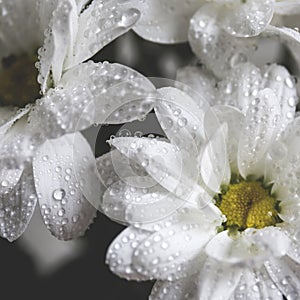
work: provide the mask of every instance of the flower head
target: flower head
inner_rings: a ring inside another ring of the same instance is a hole
[[[282,294],[291,299],[297,299],[300,286],[296,274],[299,270],[299,208],[298,171],[299,119],[294,117],[297,94],[293,80],[285,68],[275,65],[268,66],[263,72],[249,63],[234,68],[229,75],[215,86],[204,85],[200,77],[197,90],[202,90],[201,94],[190,91],[189,95],[176,88],[167,87],[158,90],[159,100],[156,105],[156,115],[169,140],[142,138],[115,138],[110,142],[117,149],[97,159],[104,181],[111,185],[103,196],[103,212],[112,218],[129,225],[113,242],[107,253],[107,261],[112,271],[125,278],[139,280],[158,279],[149,299],[199,299],[266,298],[282,299]],[[207,88],[215,94],[211,99],[212,108],[204,101]],[[125,161],[138,163],[143,172],[134,172]],[[113,168],[122,162],[122,168]],[[105,165],[107,172],[102,172]]]
[[[120,123],[141,117],[152,108],[145,95],[153,89],[152,84],[137,72],[119,64],[84,62],[118,36],[129,30],[139,17],[140,13],[135,9],[130,1],[84,1],[66,0],[62,1],[50,0],[30,0],[26,1],[5,1],[0,3],[0,32],[0,136],[0,216],[1,222],[0,235],[11,241],[19,237],[27,227],[38,199],[44,221],[51,233],[61,239],[71,239],[82,235],[95,216],[97,203],[95,198],[88,199],[94,206],[85,199],[96,193],[101,193],[101,188],[97,183],[92,187],[95,165],[93,154],[88,143],[79,132],[95,123]],[[132,87],[137,91],[132,102]]]

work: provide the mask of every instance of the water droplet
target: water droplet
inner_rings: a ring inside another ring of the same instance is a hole
[[[58,189],[56,189],[53,193],[53,199],[57,201],[61,201],[65,196],[65,190],[60,188]]]

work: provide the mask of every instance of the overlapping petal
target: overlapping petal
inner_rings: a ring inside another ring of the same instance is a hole
[[[150,81],[137,72],[127,67],[118,64],[98,63],[88,62],[66,72],[62,78],[60,87],[49,90],[45,97],[39,100],[35,108],[30,115],[31,121],[37,123],[40,128],[47,137],[54,138],[60,136],[65,133],[69,133],[87,128],[95,123],[122,123],[142,118],[152,109],[153,95],[155,89]]]
[[[25,230],[33,214],[37,201],[37,197],[34,185],[34,180],[32,172],[32,167],[28,166],[23,172],[16,185],[10,190],[5,193],[1,193],[0,198],[0,218],[1,224],[0,231],[0,235],[10,241],[13,241],[20,237]],[[2,183],[3,186],[3,180]]]
[[[187,35],[189,24],[189,20],[199,7],[201,4],[202,0],[183,1],[181,0],[170,1],[166,0],[152,0],[150,1],[146,1],[144,7],[142,7],[142,13],[141,18],[134,28],[134,31],[142,37],[153,42],[164,43],[175,43],[187,41]]]
[[[33,162],[33,168],[35,181],[35,185],[42,214],[45,224],[53,235],[60,239],[66,240],[73,239],[82,235],[93,220],[96,214],[96,209],[91,203],[94,203],[94,198],[88,199],[92,202],[90,203],[87,199],[90,195],[85,192],[91,187],[90,193],[96,191],[92,184],[96,175],[96,164],[92,153],[86,140],[78,133],[64,136],[58,139],[46,141],[40,148]],[[100,193],[95,197],[101,197],[101,190]],[[80,149],[80,157],[78,152]]]

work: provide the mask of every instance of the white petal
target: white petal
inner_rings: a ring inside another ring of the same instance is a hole
[[[26,163],[30,163],[33,156],[37,147],[44,141],[44,137],[39,134],[38,128],[34,128],[29,124],[27,120],[27,116],[26,115],[14,123],[6,133],[1,137],[0,142],[0,162],[1,168],[8,169],[22,169]]]
[[[136,185],[129,185],[121,181],[116,182],[107,189],[103,197],[102,209],[105,214],[111,218],[122,223],[128,223],[132,224],[139,223],[143,224],[146,223],[159,221],[173,214],[177,209],[186,203],[174,195],[157,184],[157,183],[152,186],[146,187],[138,187],[144,183],[140,184],[137,179]]]
[[[49,77],[51,73],[54,83],[54,85],[57,86],[62,74],[64,61],[68,54],[71,54],[71,50],[74,42],[74,37],[77,31],[77,8],[74,0],[66,0],[58,3],[53,12],[52,18],[48,30],[45,34],[45,39],[43,47],[39,51],[40,61],[38,81],[41,85],[42,92],[44,93],[51,84]]]
[[[228,5],[228,7],[225,5],[222,9],[222,14],[220,14],[220,22],[223,28],[227,31],[232,35],[240,37],[246,37],[259,35],[265,28],[270,22],[273,16],[274,6],[274,0],[251,0],[244,2],[238,2],[238,4]]]
[[[229,185],[231,175],[226,146],[227,134],[228,136],[227,130],[228,132],[227,124],[222,124],[213,135],[209,140],[207,144],[204,148],[200,158],[200,165],[201,175],[204,182],[211,190],[217,193],[220,192],[220,188],[222,184]]]
[[[21,168],[16,168],[10,169],[3,167],[0,170],[0,195],[3,196],[4,196],[13,190],[19,181],[24,169],[24,166],[19,167]]]
[[[234,106],[238,108],[245,113],[248,109],[251,101],[256,97],[260,88],[261,83],[262,79],[260,69],[250,63],[244,63],[238,65],[228,72],[225,78],[217,84],[217,103],[223,105],[230,105]]]
[[[91,205],[96,203],[93,197],[86,199],[95,193],[97,197],[101,198],[101,192],[97,195],[99,191],[95,185],[96,171],[96,164],[88,144],[80,134],[70,134],[55,140],[48,140],[40,147],[38,152],[33,161],[33,165],[35,184],[44,221],[51,233],[60,239],[66,240],[76,238],[84,233],[96,215],[96,209]],[[89,194],[86,191],[90,189]]]
[[[206,255],[202,252],[203,248],[207,242],[214,234],[214,228],[209,224],[205,224],[201,218],[201,214],[199,214],[197,219],[197,216],[190,217],[186,222],[176,224],[168,228],[160,230],[159,233],[154,233],[142,243],[138,247],[134,253],[133,263],[135,268],[142,268],[140,273],[161,280],[168,280],[173,281],[196,273],[201,267],[201,265],[206,258]]]
[[[117,150],[113,150],[97,158],[96,160],[98,172],[100,176],[101,182],[107,187],[111,186],[114,183],[124,178],[132,177],[136,175],[133,170],[127,157],[123,155]]]
[[[237,157],[238,147],[238,143],[240,138],[241,130],[244,120],[244,114],[235,107],[228,106],[222,105],[217,105],[212,108],[212,111],[216,114],[217,120],[218,118],[220,124],[225,123],[227,124],[228,130],[226,145],[227,152],[230,165],[231,172],[237,174],[238,174]],[[218,125],[214,121],[214,126]]]
[[[143,168],[162,186],[178,197],[188,202],[194,203],[198,201],[201,202],[201,206],[206,206],[211,199],[201,187],[197,183],[199,174],[198,174],[196,166],[193,166],[187,161],[191,158],[186,155],[186,152],[180,150],[175,146],[166,142],[160,141],[155,139],[139,138],[128,138],[116,138],[111,141],[111,144],[117,148],[123,154],[142,165]]]
[[[20,237],[25,230],[33,214],[36,204],[37,198],[35,190],[33,176],[31,166],[25,169],[19,181],[12,191],[11,191],[6,194],[2,194],[0,198],[0,218],[1,224],[0,231],[0,235],[10,241],[13,241]]]
[[[215,88],[216,84],[216,78],[212,75],[210,71],[203,66],[189,66],[178,69],[177,73],[176,80],[181,82],[183,85],[175,83],[177,88],[181,89],[192,97],[196,94],[202,96],[206,101],[212,105],[215,103],[216,98],[215,94],[216,90]]]
[[[287,255],[294,261],[299,264],[300,262],[300,247],[299,240],[295,239],[297,238],[295,236],[292,240],[291,238],[290,246],[288,250]]]
[[[198,299],[213,299],[228,300],[232,294],[239,281],[241,275],[241,271],[239,267],[232,266],[225,264],[221,264],[217,261],[209,258],[201,270],[198,278],[199,282]]]
[[[187,40],[189,21],[201,4],[202,1],[196,0],[188,1],[177,0],[173,1],[163,0],[147,0],[144,7],[142,7],[142,17],[134,28],[135,32],[147,40],[160,43],[175,43],[188,41]]]
[[[265,227],[264,229],[256,230],[252,228],[245,231],[237,237],[230,237],[227,230],[220,233],[210,241],[206,247],[206,254],[220,261],[231,263],[242,263],[251,265],[253,261],[266,259],[269,255],[276,256],[280,256],[285,255],[289,247],[289,239],[280,229],[273,227]]]
[[[265,30],[262,34],[263,36],[272,37],[277,37],[281,42],[283,44],[288,47],[295,59],[297,64],[298,70],[300,67],[300,33],[297,31],[293,29],[284,27],[281,28],[269,25],[268,25]]]
[[[247,268],[242,271],[242,275],[240,281],[235,290],[234,295],[229,299],[232,300],[242,299],[245,300],[259,300],[263,299],[282,300],[282,296],[281,292],[277,289],[264,267],[258,270],[256,269],[252,270]]]
[[[295,15],[300,14],[300,1],[298,0],[285,0],[279,1],[277,0],[274,5],[274,10],[276,14],[283,15]]]
[[[73,57],[70,58],[66,66],[71,67],[84,61],[91,57],[113,40],[124,33],[131,29],[132,26],[136,23],[140,16],[140,12],[135,8],[135,4],[127,1],[122,2],[115,0],[109,0],[104,2],[101,0],[94,0],[82,13],[79,18],[78,31]]]
[[[270,88],[275,93],[279,100],[281,108],[281,130],[284,130],[288,123],[293,121],[297,103],[298,103],[298,98],[294,80],[285,67],[272,64],[266,70],[264,74],[263,86],[266,88]]]
[[[65,133],[69,133],[85,129],[95,123],[109,123],[114,124],[123,123],[142,118],[153,108],[151,94],[155,89],[151,82],[136,71],[121,65],[105,63],[97,63],[90,62],[81,65],[66,72],[62,78],[61,83],[62,87],[49,90],[45,97],[40,100],[30,116],[31,122],[36,123],[46,136],[51,138],[55,138]]]
[[[299,298],[300,285],[299,272],[299,267],[300,265],[289,259],[290,258],[284,257],[286,258],[270,258],[265,264],[267,270],[270,276],[277,287],[287,299],[295,300]]]
[[[168,281],[157,281],[154,285],[148,300],[181,300],[185,298],[191,300],[199,300],[197,293],[198,287],[198,278],[194,276],[183,278],[177,281],[172,282]]]
[[[150,232],[128,227],[119,234],[111,244],[107,252],[106,258],[106,262],[109,266],[112,272],[116,273],[119,276],[128,280],[146,280],[150,278],[141,274],[134,268],[133,261],[133,254],[138,245],[148,238],[151,234]]]
[[[216,20],[216,16],[222,13],[222,6],[211,3],[207,4],[203,5],[193,17],[190,24],[189,35],[189,41],[193,51],[198,57],[209,69],[213,71],[215,75],[221,78],[225,76],[227,71],[238,64],[247,60],[246,51],[254,41],[236,38],[226,32],[219,25]]]
[[[298,159],[299,150],[300,142],[299,133],[300,123],[300,119],[298,116],[294,121],[286,130],[284,139],[274,145],[271,149],[276,148],[270,152],[271,156],[272,156],[272,160],[268,163],[269,167],[269,171],[271,180],[274,184],[272,188],[272,193],[274,193],[279,200],[281,200],[283,205],[285,205],[283,202],[298,201],[300,194],[298,187],[299,183],[299,179],[297,175],[300,169],[300,163]],[[289,215],[291,212],[293,215],[293,211],[289,211],[289,202],[286,207],[283,206],[283,215]],[[289,174],[295,174],[294,176],[290,176]],[[297,211],[292,206],[292,210]]]
[[[271,89],[265,89],[258,93],[257,97],[250,105],[246,115],[244,127],[242,130],[239,142],[238,151],[238,163],[240,174],[245,178],[250,175],[258,178],[264,175],[264,164],[263,160],[270,145],[274,140],[278,133],[278,122],[280,119],[280,108],[278,98]]]
[[[159,122],[162,128],[166,133],[169,140],[180,148],[180,150],[185,151],[189,154],[189,159],[191,160],[195,159],[199,152],[202,144],[205,137],[205,133],[203,128],[204,116],[205,113],[210,107],[201,94],[198,95],[198,102],[194,101],[191,97],[178,89],[170,87],[166,87],[158,90],[158,94],[159,100],[155,107],[155,111]]]

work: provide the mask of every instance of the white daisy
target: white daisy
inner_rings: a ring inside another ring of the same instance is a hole
[[[192,18],[201,25],[204,21],[197,12],[203,9],[204,11],[209,7],[215,7],[216,11],[214,16],[223,29],[232,35],[239,37],[244,37],[255,36],[262,32],[265,28],[272,20],[273,16],[292,15],[300,14],[300,0],[265,0],[261,1],[257,0],[174,0],[170,1],[166,0],[146,0],[142,15],[140,20],[134,28],[135,32],[144,38],[155,42],[164,43],[175,43],[187,41],[189,28],[189,23]]]
[[[139,17],[139,12],[130,1],[45,0],[34,0],[18,1],[0,1],[0,130],[1,139],[0,156],[1,165],[0,178],[0,235],[11,241],[19,237],[27,227],[38,199],[45,223],[52,234],[61,239],[71,239],[82,235],[96,214],[96,209],[85,198],[91,197],[90,201],[96,206],[95,193],[100,192],[97,182],[93,188],[88,177],[94,177],[95,164],[92,151],[88,143],[78,131],[86,128],[95,123],[120,123],[144,116],[152,108],[144,95],[154,88],[149,81],[138,73],[122,65],[105,63],[82,62],[88,59],[116,37],[129,30]],[[138,92],[132,98],[132,87]]]
[[[293,80],[285,68],[275,65],[267,66],[262,76],[260,70],[249,64],[241,65],[219,83],[212,109],[204,100],[208,91],[214,88],[200,79],[198,84],[203,93],[192,92],[188,95],[179,89],[169,87],[158,90],[158,96],[162,99],[156,105],[156,115],[169,140],[142,138],[116,138],[110,141],[117,149],[97,159],[102,180],[109,186],[103,197],[102,210],[110,217],[130,226],[112,242],[107,254],[107,261],[112,271],[124,278],[137,280],[158,279],[149,299],[282,299],[282,293],[289,299],[298,299],[300,290],[299,187],[299,118],[294,118],[297,96]],[[225,92],[232,83],[230,98]],[[239,104],[239,109],[228,104]]]

